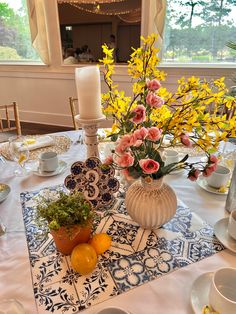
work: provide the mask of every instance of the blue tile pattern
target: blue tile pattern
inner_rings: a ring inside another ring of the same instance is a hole
[[[176,215],[167,223],[159,229],[152,231],[142,229],[130,218],[126,211],[121,192],[105,212],[102,208],[97,210],[97,214],[94,223],[94,232],[98,233],[105,232],[112,236],[112,245],[109,250],[99,257],[96,268],[90,275],[82,276],[72,270],[69,256],[64,256],[57,252],[52,238],[50,234],[42,238],[43,231],[35,224],[35,207],[38,197],[42,195],[51,198],[56,198],[59,191],[63,191],[65,187],[61,185],[32,192],[25,192],[21,194],[21,201],[27,241],[31,266],[34,293],[39,313],[76,313],[93,305],[164,275],[214,254],[220,251],[224,248],[214,236],[212,227],[205,222],[179,200]],[[76,163],[73,172],[78,173],[83,170]],[[86,166],[93,167],[97,165],[91,162]],[[109,184],[113,186],[113,180]]]

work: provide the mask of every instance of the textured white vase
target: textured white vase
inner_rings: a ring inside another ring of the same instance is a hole
[[[148,183],[142,177],[141,180],[137,181],[130,186],[126,194],[125,201],[125,205],[128,213],[133,220],[139,224],[142,228],[151,230],[152,229],[156,229],[158,228],[167,222],[175,215],[177,206],[177,199],[175,193],[171,187],[163,182],[163,178],[156,180],[154,180]]]

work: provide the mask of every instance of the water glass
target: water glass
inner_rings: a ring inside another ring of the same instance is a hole
[[[25,137],[18,136],[16,137],[11,137],[9,140],[9,149],[12,159],[17,162],[18,166],[18,167],[14,172],[15,175],[18,176],[23,176],[28,174],[28,170],[25,168],[25,164],[29,157],[29,151],[27,141],[23,138]]]
[[[1,221],[0,219],[0,236],[4,235],[6,231],[6,227],[5,226]]]

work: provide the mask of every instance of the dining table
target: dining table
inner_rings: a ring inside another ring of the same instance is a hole
[[[67,164],[66,170],[58,175],[47,177],[38,176],[33,173],[23,177],[16,177],[12,172],[14,161],[7,161],[0,174],[0,182],[8,185],[11,191],[6,199],[0,203],[0,219],[6,228],[6,232],[0,238],[0,300],[7,299],[17,299],[24,307],[27,314],[39,313],[34,294],[31,270],[20,198],[20,193],[27,191],[33,191],[64,183],[64,179],[70,172],[70,167],[75,161],[86,160],[86,145],[79,140],[81,130],[57,133],[70,138],[71,142],[70,148],[58,157]],[[136,314],[187,314],[194,313],[191,304],[191,291],[195,280],[205,273],[213,272],[222,267],[236,267],[236,254],[230,250],[225,248],[214,254],[195,263],[182,267],[127,291],[84,309],[81,313],[92,314],[105,307],[114,306],[126,309],[129,313]],[[187,171],[165,176],[164,181],[172,187],[180,200],[203,220],[212,226],[221,219],[230,216],[225,209],[226,195],[213,194],[201,188],[198,184],[187,179]],[[104,142],[99,149],[101,157],[104,157]],[[64,313],[61,309],[53,313]],[[51,313],[45,309],[44,313]]]

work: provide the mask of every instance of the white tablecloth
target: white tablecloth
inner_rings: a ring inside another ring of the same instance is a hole
[[[8,198],[2,203],[0,203],[0,218],[7,228],[7,233],[0,237],[0,300],[6,298],[14,298],[20,301],[26,309],[28,314],[37,313],[33,291],[27,245],[25,236],[19,195],[21,191],[32,190],[36,190],[45,187],[63,183],[64,178],[69,172],[69,166],[75,161],[85,159],[86,155],[85,147],[79,144],[72,144],[70,150],[59,157],[68,163],[68,168],[66,172],[60,175],[53,177],[38,177],[33,174],[24,178],[19,178],[12,176],[9,169],[0,172],[0,182],[8,184],[11,188],[11,192]],[[192,313],[190,299],[191,287],[195,279],[202,274],[226,266],[236,267],[236,254],[233,253],[226,249],[221,252],[199,262],[195,263],[164,276],[102,303],[94,306],[82,312],[87,314],[94,313],[100,309],[107,306],[119,306],[127,309],[133,314],[188,314]],[[209,193],[201,188],[195,183],[188,180],[184,174],[166,176],[164,180],[173,187],[179,199],[180,199],[201,217],[213,225],[220,219],[229,215],[224,209],[226,197],[223,195],[217,195]],[[75,142],[78,139],[79,131],[73,131],[65,133]],[[11,166],[15,163],[8,162]]]

